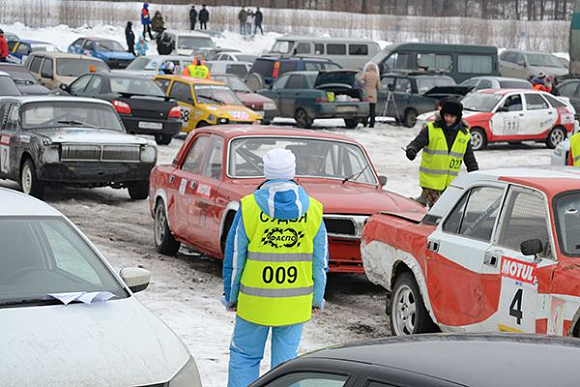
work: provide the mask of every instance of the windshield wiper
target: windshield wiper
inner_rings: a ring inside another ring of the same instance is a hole
[[[81,121],[75,120],[60,120],[56,122],[59,124],[65,124],[78,126],[82,126],[87,127],[94,128],[98,129],[98,127]]]
[[[31,305],[53,305],[62,304],[62,302],[57,299],[51,298],[19,298],[0,302],[0,307],[10,306]]]
[[[366,171],[370,164],[367,164],[362,170],[347,177],[343,179],[342,183],[340,184],[343,184],[348,181],[356,181],[361,174]]]

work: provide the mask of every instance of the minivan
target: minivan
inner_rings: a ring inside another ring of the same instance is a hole
[[[311,37],[291,36],[289,35],[278,38],[269,52],[270,54],[287,56],[306,56],[322,58],[327,58],[334,62],[339,64],[346,69],[360,69],[381,50],[377,42],[364,39]]]
[[[416,70],[420,69],[441,72],[452,78],[458,83],[475,76],[499,75],[497,47],[491,46],[460,44],[416,43],[401,43],[387,46],[371,60],[379,65],[381,74],[387,73],[397,70]]]
[[[568,74],[568,70],[564,64],[555,55],[546,52],[524,51],[520,50],[508,49],[503,51],[499,56],[499,68],[502,76],[526,79],[536,76],[541,73],[554,77]]]

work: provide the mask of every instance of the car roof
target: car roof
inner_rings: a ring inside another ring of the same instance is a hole
[[[20,39],[19,42],[21,42],[31,44],[46,44],[53,45],[55,44],[45,41],[32,40],[24,39]]]
[[[495,94],[504,95],[516,92],[522,92],[522,90],[525,90],[526,93],[547,94],[549,94],[540,90],[528,89],[521,89],[506,88],[504,89],[486,89],[478,90],[475,92],[482,93]]]
[[[283,76],[294,75],[306,75],[304,76],[318,75],[319,71],[289,71],[291,72],[286,72],[280,75],[279,77]]]
[[[528,50],[514,49],[505,49],[502,53],[505,51],[515,52],[527,54],[542,54],[553,55],[551,52],[537,51]]]
[[[318,37],[299,35],[294,35],[288,34],[290,35],[285,35],[276,39],[277,40],[286,40],[305,41],[312,42],[316,41],[318,43],[330,42],[363,43],[375,43],[372,39],[356,38],[328,37]]]
[[[86,102],[102,104],[110,106],[110,103],[104,100],[97,99],[93,98],[73,97],[66,96],[44,95],[28,95],[26,96],[19,96],[9,97],[12,99],[18,101],[23,104],[29,103],[40,102],[62,102],[60,101],[69,102]]]
[[[101,59],[86,55],[80,54],[69,53],[61,52],[41,51],[39,52],[35,52],[31,53],[31,55],[48,57],[53,58],[72,58],[88,60],[98,62],[103,62]]]
[[[212,66],[217,63],[227,65],[237,64],[250,66],[253,64],[250,62],[242,61],[226,60],[228,61],[222,60],[218,60],[220,61],[214,60],[210,60],[212,61],[206,61],[206,63],[208,63],[212,64]]]
[[[438,334],[395,337],[349,344],[317,351],[300,357],[296,361],[306,361],[310,359],[328,359],[343,360],[398,369],[446,380],[467,386],[512,386],[573,385],[577,384],[577,364],[580,359],[580,340],[560,337],[516,334]]]
[[[0,63],[0,70],[7,72],[8,71],[12,71],[29,72],[24,66],[17,64],[13,63],[9,63],[3,62],[5,63]]]
[[[305,61],[331,63],[336,63],[331,60],[327,58],[302,57],[287,57],[279,56],[272,54],[271,55],[273,56],[268,56],[271,54],[266,54],[262,56],[259,56],[256,60],[282,61]]]
[[[183,82],[192,84],[196,84],[219,85],[223,85],[223,83],[221,82],[216,82],[216,81],[197,78],[189,77],[181,75],[158,75],[153,79],[170,79],[183,81]]]
[[[517,81],[526,82],[530,82],[524,79],[511,77],[493,76],[477,76],[475,77],[470,78],[467,80],[482,79],[490,80],[505,81]]]
[[[191,36],[198,37],[202,37],[212,39],[210,38],[212,37],[207,34],[199,32],[191,31],[187,32],[180,32],[178,33],[174,32],[173,34],[178,37]]]
[[[144,58],[152,60],[156,59],[171,60],[179,59],[180,60],[192,60],[196,57],[192,56],[176,55],[147,55],[145,56],[141,56],[138,58]]]
[[[33,197],[11,189],[4,188],[0,188],[0,201],[6,205],[0,206],[0,217],[11,216],[26,216],[30,217],[47,216],[63,216],[59,211],[42,201]]]

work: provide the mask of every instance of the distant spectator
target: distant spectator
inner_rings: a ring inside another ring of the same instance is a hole
[[[238,15],[238,17],[240,25],[240,33],[241,35],[245,35],[246,33],[246,27],[247,11],[242,7]]]
[[[148,0],[145,0],[141,11],[141,22],[143,26],[143,33],[144,39],[146,36],[147,31],[151,40],[152,39],[153,39],[151,28],[151,19],[150,14],[148,9],[149,5]]]
[[[4,37],[4,33],[2,29],[0,29],[0,62],[6,62],[9,54],[7,41],[6,41]]]
[[[154,16],[151,22],[151,27],[153,31],[157,33],[161,33],[163,31],[164,27],[164,21],[160,11],[156,11]]]
[[[149,47],[143,35],[139,35],[139,40],[135,46],[135,49],[137,53],[137,56],[145,56]]]
[[[166,31],[165,27],[161,32],[162,33],[157,34],[156,40],[158,53],[161,55],[170,55],[175,48],[175,36],[172,34]]]
[[[132,22],[128,21],[126,26],[125,33],[126,41],[128,49],[126,50],[134,55],[136,55],[136,54],[134,50],[135,40],[135,36],[133,31],[132,30]]]
[[[557,78],[547,77],[546,80],[549,90],[550,93],[555,96],[559,96],[560,94],[557,85],[558,85]]]
[[[254,36],[259,28],[262,35],[263,35],[262,23],[263,19],[263,15],[259,7],[257,7],[256,12],[253,14],[254,18],[254,22],[255,26],[254,31]]]
[[[209,13],[207,9],[206,8],[206,4],[202,5],[202,9],[200,10],[199,15],[200,29],[204,29],[207,30],[207,24],[209,20]]]
[[[195,30],[195,26],[197,21],[198,13],[193,4],[189,12],[190,24],[190,28],[191,30]]]
[[[534,90],[538,90],[542,91],[549,92],[549,90],[546,86],[546,85],[545,81],[546,77],[544,73],[540,72],[537,76],[532,78],[531,83],[532,81],[532,87]]]
[[[246,11],[245,27],[247,36],[252,34],[251,22],[249,18],[253,16],[253,14],[248,7]]]
[[[369,116],[365,119],[364,126],[368,124],[370,128],[374,128],[376,115],[376,106],[380,82],[380,72],[377,64],[373,62],[368,62],[364,67],[363,73],[356,79],[364,83],[364,88],[369,104]]]
[[[167,62],[163,62],[159,70],[161,75],[174,75],[175,73],[175,64],[171,61],[165,61]]]

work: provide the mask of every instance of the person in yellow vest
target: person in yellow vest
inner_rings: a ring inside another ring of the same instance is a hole
[[[422,189],[421,196],[416,200],[425,205],[432,207],[444,191],[458,175],[461,166],[464,161],[468,172],[474,171],[479,169],[474,153],[471,147],[469,129],[466,123],[461,120],[463,108],[461,103],[451,99],[443,102],[440,112],[434,121],[425,125],[417,136],[406,148],[406,155],[409,160],[414,160],[418,152],[422,149],[422,154],[420,170],[420,185]]]
[[[185,67],[182,73],[182,75],[195,78],[206,79],[211,79],[211,75],[209,69],[205,64],[201,56],[197,56],[194,60],[191,65]]]
[[[580,167],[580,132],[575,134],[570,138],[570,150],[569,155],[570,161],[569,159],[569,164],[574,166],[576,167]]]
[[[224,294],[222,301],[228,311],[236,311],[235,327],[231,341],[228,378],[228,387],[246,387],[259,377],[260,363],[263,358],[268,332],[272,330],[271,349],[271,368],[296,356],[301,339],[303,323],[309,321],[312,313],[319,314],[323,310],[328,262],[328,243],[326,229],[322,219],[323,207],[316,199],[309,197],[302,187],[293,181],[296,166],[294,154],[290,150],[275,148],[263,155],[265,182],[253,193],[243,198],[228,235],[223,266]]]

